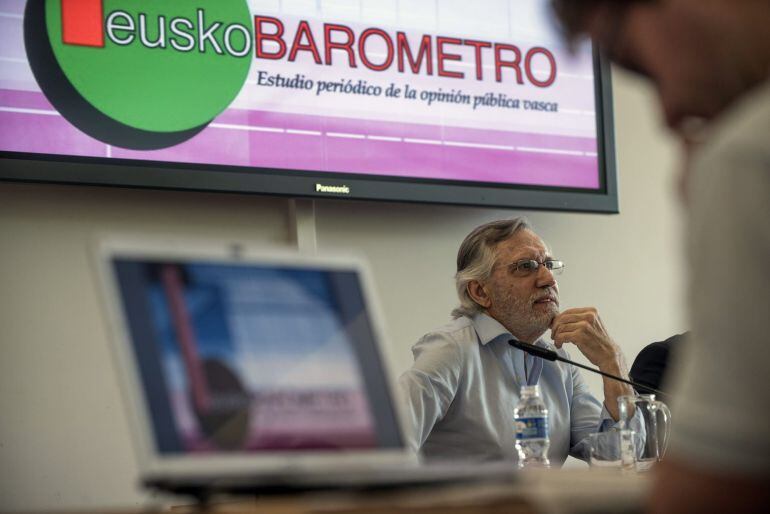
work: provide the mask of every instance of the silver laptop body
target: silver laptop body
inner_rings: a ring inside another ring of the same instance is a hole
[[[497,476],[507,467],[467,468],[462,466],[418,467],[416,457],[406,446],[404,420],[394,384],[393,369],[369,272],[360,258],[309,256],[287,251],[184,242],[123,240],[101,241],[98,250],[98,266],[105,293],[105,307],[113,330],[114,356],[134,434],[141,479],[146,486],[178,492],[215,491],[259,491],[356,486],[371,487]]]

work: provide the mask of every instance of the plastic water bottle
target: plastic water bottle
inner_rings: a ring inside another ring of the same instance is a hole
[[[548,428],[548,412],[540,395],[539,385],[526,385],[521,387],[519,404],[514,408],[514,416],[516,432],[516,442],[515,446],[518,453],[518,468],[538,467],[547,468],[551,466],[547,455],[550,444]]]

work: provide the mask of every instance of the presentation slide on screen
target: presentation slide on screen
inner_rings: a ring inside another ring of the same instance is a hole
[[[363,174],[412,179],[564,187],[592,190],[600,187],[593,62],[589,46],[572,53],[561,40],[549,14],[548,0],[501,0],[406,2],[395,0],[234,0],[149,1],[129,0],[54,0],[46,1],[0,0],[0,147],[1,151],[246,167],[260,174],[264,169]]]
[[[165,391],[153,391],[149,380],[144,384],[148,394],[167,396],[173,426],[162,426],[167,412],[153,420],[157,432],[167,436],[158,444],[162,452],[204,453],[242,450],[251,451],[377,447],[377,438],[361,370],[355,357],[354,343],[342,320],[326,272],[198,264],[162,264],[157,267],[158,282],[147,289],[160,364],[164,377]]]

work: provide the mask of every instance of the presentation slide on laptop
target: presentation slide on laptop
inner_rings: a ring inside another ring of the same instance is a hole
[[[397,447],[400,443],[391,404],[383,394],[384,375],[364,303],[357,274],[352,272],[206,263],[167,263],[120,260],[114,264],[143,392],[159,453],[203,453],[237,451],[325,450]]]
[[[260,169],[350,173],[417,179],[564,187],[592,190],[600,189],[593,60],[589,45],[572,54],[565,46],[550,20],[548,0],[404,1],[388,0],[199,0],[187,2],[106,0],[47,0],[44,10],[25,10],[25,0],[0,0],[0,151],[248,167],[256,174]]]

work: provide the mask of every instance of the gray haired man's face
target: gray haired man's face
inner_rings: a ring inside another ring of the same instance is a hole
[[[541,262],[551,257],[545,244],[534,232],[525,229],[519,231],[511,238],[498,244],[496,251],[497,257],[495,266],[490,279],[485,282],[484,287],[490,302],[486,312],[502,324],[517,338],[530,342],[541,336],[549,327],[553,319],[559,311],[558,285],[552,273],[542,265],[536,272],[524,277],[514,275],[515,263],[523,259],[531,259]]]

